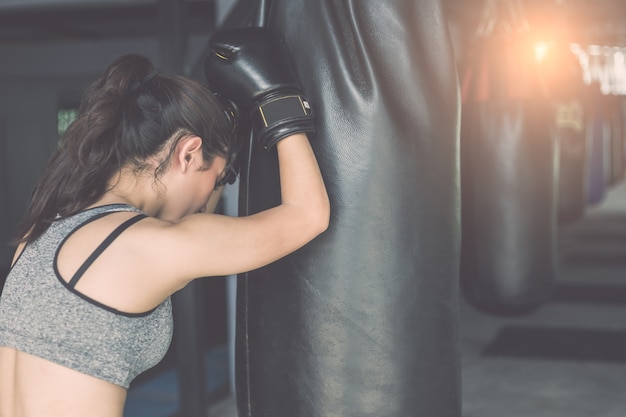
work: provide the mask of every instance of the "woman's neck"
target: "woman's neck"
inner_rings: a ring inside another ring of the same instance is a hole
[[[97,206],[109,204],[129,204],[149,215],[154,216],[162,209],[163,202],[159,191],[158,184],[155,184],[153,176],[132,173],[130,170],[124,170],[110,182],[109,190],[92,206]]]

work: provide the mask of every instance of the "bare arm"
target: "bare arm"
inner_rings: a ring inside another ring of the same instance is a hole
[[[157,243],[158,257],[153,251],[145,254],[158,261],[150,263],[155,273],[167,281],[172,280],[174,290],[183,286],[194,278],[235,274],[261,267],[283,257],[308,243],[328,227],[330,208],[328,197],[318,165],[306,135],[296,134],[282,140],[277,145],[280,169],[281,195],[281,205],[253,215],[239,218],[208,214],[197,214],[189,216],[174,224],[152,229],[153,237],[148,240]]]
[[[220,31],[213,34],[210,41],[211,49],[205,60],[205,74],[214,91],[244,110],[257,144],[267,149],[277,146],[280,174],[281,202],[278,206],[250,216],[240,218],[203,214],[189,216],[174,224],[161,227],[149,241],[160,242],[158,269],[153,272],[167,281],[172,280],[177,288],[198,277],[227,275],[252,270],[268,264],[300,248],[325,230],[329,222],[329,201],[317,161],[305,133],[314,131],[314,113],[310,104],[301,92],[295,72],[289,69],[290,59],[285,45],[277,34],[266,28],[247,27]]]

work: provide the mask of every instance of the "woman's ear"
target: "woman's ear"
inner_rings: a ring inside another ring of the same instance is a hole
[[[181,139],[176,147],[176,153],[175,157],[178,162],[181,169],[185,171],[192,167],[200,167],[203,165],[202,150],[202,139],[197,136],[188,136]]]

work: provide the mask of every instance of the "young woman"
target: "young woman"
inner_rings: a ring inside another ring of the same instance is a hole
[[[262,29],[244,29],[220,33],[213,38],[214,54],[207,59],[206,70],[212,91],[188,77],[156,73],[148,60],[134,54],[117,59],[86,92],[78,116],[65,135],[36,188],[21,229],[20,240],[0,303],[0,417],[122,417],[127,387],[135,376],[160,362],[170,345],[172,327],[170,296],[197,277],[232,275],[264,266],[300,248],[325,230],[329,220],[329,202],[321,175],[306,134],[312,130],[312,111],[299,92],[284,51],[276,37]],[[233,128],[215,91],[234,104],[240,113],[248,115],[261,146],[278,150],[282,204],[257,214],[236,218],[207,213],[223,184],[232,178]]]

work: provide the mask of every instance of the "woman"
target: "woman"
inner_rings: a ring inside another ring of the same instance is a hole
[[[277,149],[280,171],[281,205],[241,219],[206,213],[214,205],[222,185],[233,178],[233,129],[222,105],[211,90],[186,77],[158,74],[147,59],[132,54],[116,60],[85,93],[76,121],[69,128],[37,186],[20,231],[23,237],[19,242],[0,303],[0,417],[121,417],[128,387],[135,376],[160,362],[170,344],[172,328],[170,296],[195,278],[235,274],[264,266],[300,248],[327,228],[330,208],[324,184],[306,134],[312,130],[312,113],[305,99],[293,88],[297,85],[288,66],[288,59],[278,40],[264,30],[244,29],[214,36],[215,53],[207,62],[207,76],[215,92],[252,117],[252,126],[262,146]],[[278,112],[270,108],[277,102],[282,103]],[[261,125],[254,121],[259,114],[264,117]],[[292,109],[296,96],[300,105]]]

